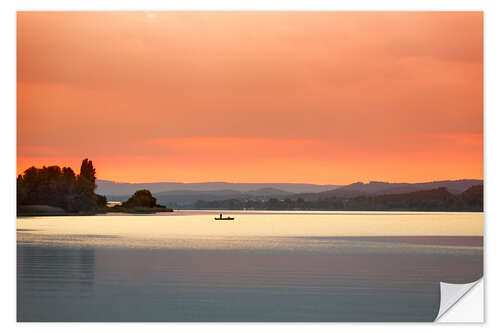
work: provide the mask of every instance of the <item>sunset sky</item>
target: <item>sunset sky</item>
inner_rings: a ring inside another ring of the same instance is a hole
[[[158,12],[48,13],[26,12],[17,14],[17,173],[31,166],[55,165],[70,166],[78,172],[81,160],[88,157],[93,161],[99,179],[129,182],[175,181],[292,182],[342,185],[358,181],[414,182],[446,179],[483,178],[483,13],[375,12],[287,12],[235,13]]]

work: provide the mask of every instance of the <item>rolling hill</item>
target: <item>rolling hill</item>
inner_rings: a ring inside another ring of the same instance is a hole
[[[301,184],[283,183],[235,183],[217,182],[195,183],[119,183],[101,180],[97,180],[98,188],[96,192],[107,196],[109,201],[124,201],[137,190],[146,189],[150,190],[157,199],[158,203],[176,209],[185,209],[196,208],[196,201],[250,200],[289,199],[296,199],[300,198],[306,201],[321,200],[333,198],[353,198],[365,196],[380,196],[395,195],[443,188],[453,195],[461,194],[472,186],[484,184],[482,180],[465,180],[451,180],[417,183],[394,183],[374,181],[367,183],[359,182],[344,186],[330,185]]]

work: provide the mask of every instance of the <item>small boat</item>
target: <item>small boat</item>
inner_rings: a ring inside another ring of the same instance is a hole
[[[216,217],[213,219],[218,220],[234,220],[234,217],[223,217],[221,213],[219,216],[220,217]]]

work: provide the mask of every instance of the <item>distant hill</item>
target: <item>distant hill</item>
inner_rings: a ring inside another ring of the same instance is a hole
[[[139,189],[147,189],[154,194],[162,192],[185,190],[196,191],[213,191],[230,190],[242,192],[253,191],[259,191],[271,188],[274,190],[295,193],[313,193],[336,189],[340,185],[321,185],[311,184],[289,183],[240,183],[218,182],[185,183],[175,182],[132,183],[123,183],[104,180],[96,180],[97,187],[96,193],[108,196],[129,196]]]
[[[484,184],[482,180],[475,180],[466,179],[462,180],[451,180],[417,183],[393,183],[373,181],[368,183],[359,182],[337,188],[337,189],[325,191],[317,193],[297,194],[293,197],[300,197],[306,200],[311,200],[324,199],[333,197],[346,198],[350,198],[369,195],[379,195],[400,194],[435,189],[440,187],[445,188],[452,194],[460,194],[472,186]]]
[[[265,188],[256,190],[244,192],[240,191],[228,190],[200,191],[192,190],[178,190],[159,192],[154,194],[160,204],[179,209],[180,208],[192,208],[195,202],[199,200],[215,200],[238,199],[258,199],[281,198],[292,196],[294,193],[271,188]],[[128,195],[107,195],[108,199],[114,201],[122,201],[127,199]]]
[[[453,194],[444,187],[399,194],[368,195],[349,198],[332,197],[309,200],[305,200],[301,198],[293,199],[288,198],[283,200],[274,199],[262,200],[241,200],[235,199],[206,201],[200,200],[196,202],[195,207],[199,209],[228,209],[269,210],[307,210],[360,211],[430,211],[483,212],[483,185],[474,185],[463,192],[459,194]]]
[[[160,192],[155,194],[159,202],[176,207],[176,208],[180,208],[194,204],[198,200],[221,200],[233,198],[238,199],[242,199],[247,197],[245,194],[239,191],[229,190],[202,191],[188,190],[175,190],[173,191]]]
[[[333,198],[353,198],[365,196],[377,196],[401,194],[443,188],[452,194],[460,194],[472,186],[477,185],[482,185],[482,180],[452,180],[418,183],[403,183],[373,182],[365,183],[359,182],[344,186],[329,185],[275,183],[232,183],[218,182],[196,183],[119,183],[97,180],[98,188],[96,192],[107,196],[108,200],[115,201],[124,201],[134,192],[141,189],[147,189],[152,192],[160,204],[176,209],[185,209],[196,208],[196,201],[215,201],[238,200],[242,201],[255,200],[265,201],[271,199],[289,199],[293,200],[301,198],[306,201],[323,200]]]
[[[288,191],[284,191],[279,189],[269,187],[267,188],[263,188],[246,192],[250,196],[260,198],[258,197],[266,198],[271,197],[278,198],[282,198],[287,197],[293,195],[293,193]]]

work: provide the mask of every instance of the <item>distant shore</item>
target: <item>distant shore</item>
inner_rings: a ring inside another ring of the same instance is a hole
[[[17,217],[44,216],[90,216],[99,214],[112,213],[142,214],[152,214],[160,212],[173,212],[174,210],[170,208],[165,208],[157,207],[153,208],[147,207],[140,207],[128,208],[117,206],[114,207],[100,208],[94,211],[84,212],[68,212],[61,208],[47,205],[26,205],[22,206],[19,206],[17,210]]]
[[[101,208],[92,212],[81,212],[77,213],[71,212],[67,212],[60,208],[51,206],[39,205],[33,205],[31,206],[23,206],[17,209],[17,217],[57,216],[92,216],[100,214],[113,213],[136,214],[152,214],[166,212],[174,212],[174,209],[168,208],[160,208],[138,207],[133,208],[115,207]],[[470,212],[484,212],[481,210],[426,210],[404,209],[373,209],[369,210],[363,209],[356,210],[350,209],[243,209],[213,208],[203,209],[197,208],[191,208],[190,211],[198,211],[211,210],[219,212],[220,211],[268,211],[272,212],[289,211],[309,211],[338,212],[343,212],[362,211],[367,212],[371,211],[376,212],[405,212],[409,213],[416,212],[429,212],[433,213],[446,212],[448,213],[459,212],[465,213]]]

